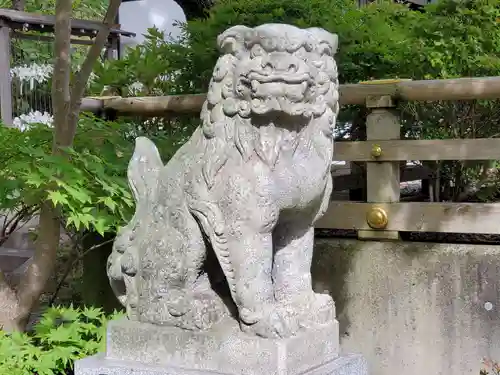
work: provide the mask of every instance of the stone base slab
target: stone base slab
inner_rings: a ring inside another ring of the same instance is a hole
[[[339,339],[338,324],[336,320],[287,339],[265,339],[243,333],[234,320],[223,321],[208,331],[199,332],[184,330],[174,327],[166,327],[131,321],[125,319],[110,322],[108,326],[106,360],[121,361],[171,368],[179,368],[223,374],[254,375],[298,375],[336,359],[339,355]]]
[[[80,360],[75,363],[75,375],[216,375],[220,374],[229,375],[228,373],[188,369],[169,366],[149,365],[133,362],[116,360],[107,358],[102,354]],[[260,373],[259,375],[267,375],[272,373],[280,375],[294,374],[307,375],[368,375],[367,363],[361,355],[353,354],[334,359],[303,372],[298,372],[293,369],[283,369],[276,372],[269,371]],[[252,368],[242,373],[256,373]],[[235,373],[230,375],[237,375]]]

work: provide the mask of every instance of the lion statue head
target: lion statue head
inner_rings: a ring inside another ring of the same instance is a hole
[[[325,132],[332,134],[338,110],[338,74],[334,56],[337,50],[338,36],[319,28],[301,29],[290,25],[278,24],[266,24],[253,28],[237,26],[228,29],[218,37],[218,45],[223,54],[217,61],[201,115],[203,133],[207,141],[207,167],[203,172],[210,187],[216,173],[224,163],[228,144],[237,148],[244,159],[248,159],[254,151],[269,165],[275,163],[281,147],[293,147],[295,135],[309,125],[322,126]],[[271,133],[274,142],[268,141]],[[271,153],[263,149],[271,147]]]

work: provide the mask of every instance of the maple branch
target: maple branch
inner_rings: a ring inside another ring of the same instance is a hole
[[[103,20],[103,24],[96,37],[79,71],[75,74],[74,81],[71,88],[71,102],[69,112],[69,126],[73,132],[73,137],[76,130],[76,126],[85,89],[89,78],[94,66],[100,55],[108,39],[110,33],[110,29],[114,26],[114,22],[120,6],[123,0],[110,0],[106,14]]]

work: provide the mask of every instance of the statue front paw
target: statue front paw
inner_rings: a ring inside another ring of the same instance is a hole
[[[331,296],[327,294],[316,293],[312,291],[295,295],[291,300],[285,301],[281,304],[283,309],[288,311],[296,320],[300,330],[306,329],[319,324],[327,324],[331,322],[335,319],[335,305]]]
[[[331,296],[327,294],[319,293],[312,292],[309,296],[310,304],[311,309],[322,310],[329,309],[327,310],[334,308],[334,304],[333,300]]]
[[[193,321],[196,328],[202,330],[207,330],[220,321],[229,314],[228,310],[224,303],[218,296],[207,295],[195,296],[197,297],[193,301],[193,307],[191,311]]]
[[[310,316],[314,316],[314,322],[318,324],[324,324],[332,322],[335,318],[336,313],[335,310],[335,305],[333,300],[331,296],[327,294],[317,293],[313,292],[311,297],[310,310],[311,313]]]
[[[269,304],[268,305],[264,305],[257,309],[251,310],[244,308],[240,309],[240,324],[242,331],[266,338],[284,338],[292,336],[298,331],[298,322],[292,315],[288,314],[286,309],[282,309],[279,305]]]

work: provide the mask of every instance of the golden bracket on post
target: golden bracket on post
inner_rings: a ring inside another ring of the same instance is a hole
[[[366,220],[369,226],[373,229],[385,229],[388,223],[388,216],[386,212],[383,208],[379,207],[373,207],[368,210],[366,217]]]
[[[371,155],[373,158],[377,158],[381,156],[382,154],[382,150],[380,146],[381,145],[375,144],[372,147],[371,151]]]

